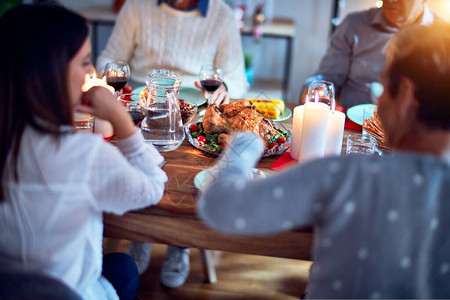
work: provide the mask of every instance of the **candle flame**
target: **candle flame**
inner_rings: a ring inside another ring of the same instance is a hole
[[[306,95],[305,99],[305,103],[308,103],[310,101],[309,96],[310,95]]]
[[[82,87],[82,91],[85,92],[87,91],[94,86],[101,86],[105,87],[109,90],[110,90],[113,95],[114,93],[114,88],[111,86],[107,85],[105,76],[102,78],[97,78],[96,76],[92,77],[91,78],[90,74],[86,74],[85,77],[85,81]]]
[[[317,91],[315,91],[315,94],[314,99],[317,104],[319,101],[319,95]]]
[[[91,78],[97,78],[97,75],[95,69],[92,73]]]
[[[335,111],[336,103],[335,104],[335,99],[332,99],[332,104],[331,102],[332,106],[331,107],[332,111]]]

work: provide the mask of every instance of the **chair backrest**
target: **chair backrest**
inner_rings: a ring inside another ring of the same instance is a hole
[[[80,300],[82,299],[75,291],[56,279],[51,278],[45,275],[32,273],[6,272],[0,272],[0,299],[4,300],[21,299],[42,299],[57,300],[61,299],[68,300]]]

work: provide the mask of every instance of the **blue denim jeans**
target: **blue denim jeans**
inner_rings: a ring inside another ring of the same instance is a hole
[[[112,284],[121,300],[132,300],[135,298],[137,291],[139,287],[140,280],[138,270],[136,265],[134,261],[128,254],[122,253],[110,253],[103,256],[103,266],[102,275]]]

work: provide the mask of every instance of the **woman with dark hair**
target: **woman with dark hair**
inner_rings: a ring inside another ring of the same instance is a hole
[[[0,38],[3,42],[0,48],[0,56],[3,60],[0,70],[0,168],[1,172],[0,199],[0,263],[2,270],[41,273],[59,279],[87,299],[133,299],[139,284],[137,268],[131,258],[124,254],[108,255],[104,257],[102,274],[102,212],[122,214],[129,210],[156,204],[162,197],[166,176],[159,166],[164,160],[153,146],[146,144],[128,114],[105,88],[95,87],[84,94],[81,90],[85,76],[90,70],[90,48],[87,24],[83,18],[59,6],[34,6],[23,5],[10,10],[0,18]],[[72,116],[73,110],[94,115],[111,122],[117,138],[117,148],[103,141],[102,136],[72,131]]]
[[[360,156],[340,157],[318,160],[303,164],[272,177],[250,182],[247,176],[258,161],[264,147],[258,136],[247,133],[235,135],[214,170],[199,202],[199,213],[210,226],[223,232],[242,235],[267,234],[289,230],[307,224],[315,224],[315,242],[307,298],[410,298],[450,298],[450,238],[448,232],[450,217],[450,24],[405,28],[394,39],[389,48],[387,64],[382,75],[384,91],[378,102],[379,114],[389,142],[396,154],[380,157]],[[230,191],[236,191],[231,198]]]

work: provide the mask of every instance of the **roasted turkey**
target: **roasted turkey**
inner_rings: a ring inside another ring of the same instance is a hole
[[[268,147],[270,139],[274,137],[278,132],[274,127],[272,123],[265,119],[261,114],[257,112],[254,105],[250,101],[244,100],[240,100],[227,104],[222,104],[218,107],[214,105],[208,107],[203,118],[203,127],[204,131],[211,134],[222,133],[219,137],[219,144],[221,139],[225,143],[228,139],[227,134],[233,132],[252,132],[260,136],[263,140],[266,148]]]

